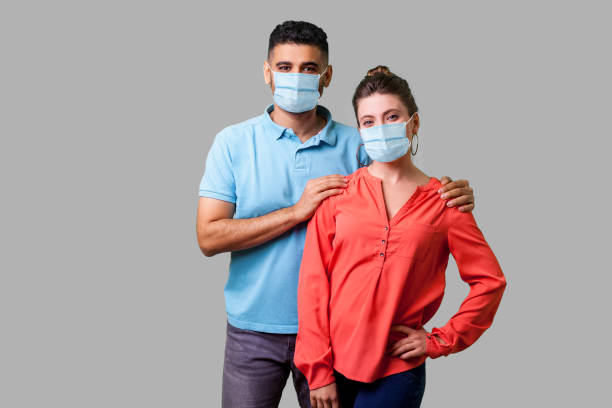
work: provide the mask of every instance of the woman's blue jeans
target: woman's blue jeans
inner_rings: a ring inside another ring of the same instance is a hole
[[[381,378],[371,383],[366,383],[348,379],[338,372],[334,370],[340,401],[342,408],[373,408],[377,407],[392,408],[416,408],[420,407],[425,387],[425,362],[422,365],[406,371]]]

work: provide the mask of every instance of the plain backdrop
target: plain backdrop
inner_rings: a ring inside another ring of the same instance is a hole
[[[421,112],[420,161],[428,175],[468,179],[476,192],[476,218],[507,276],[508,286],[492,328],[465,352],[429,361],[423,407],[603,406],[607,402],[610,363],[610,153],[611,37],[609,3],[592,1],[291,2],[101,1],[4,1],[0,6],[0,168],[1,182],[0,331],[0,407],[219,407],[226,321],[223,294],[229,254],[206,258],[200,253],[195,236],[197,193],[207,153],[215,134],[226,126],[259,115],[272,100],[261,73],[269,35],[276,24],[288,19],[311,21],[327,31],[335,77],[319,102],[331,110],[335,120],[353,125],[352,91],[368,69],[383,63],[410,82]],[[468,292],[451,259],[445,302],[427,328],[446,323]],[[281,407],[298,406],[290,379],[283,395]]]

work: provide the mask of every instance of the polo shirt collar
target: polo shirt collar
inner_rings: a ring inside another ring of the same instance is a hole
[[[330,111],[326,108],[320,105],[317,105],[317,113],[326,118],[327,122],[325,126],[317,135],[313,136],[315,144],[319,144],[319,140],[331,145],[335,145],[336,141],[336,135],[334,131],[331,131],[332,117]],[[271,119],[270,114],[274,109],[274,105],[270,104],[264,111],[264,123],[268,131],[278,140],[284,133],[287,128],[283,127],[276,123]]]

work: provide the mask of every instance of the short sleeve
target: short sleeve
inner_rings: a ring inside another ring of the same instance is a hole
[[[215,138],[207,156],[204,173],[200,183],[199,192],[199,196],[213,198],[234,203],[236,202],[236,188],[232,163],[230,147],[227,141],[227,136],[224,132],[220,132]]]

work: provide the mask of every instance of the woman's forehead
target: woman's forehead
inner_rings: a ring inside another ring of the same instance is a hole
[[[369,115],[376,116],[392,109],[396,109],[403,113],[407,113],[407,110],[399,97],[393,94],[385,94],[375,93],[367,97],[359,99],[358,104],[358,114],[360,117]]]

